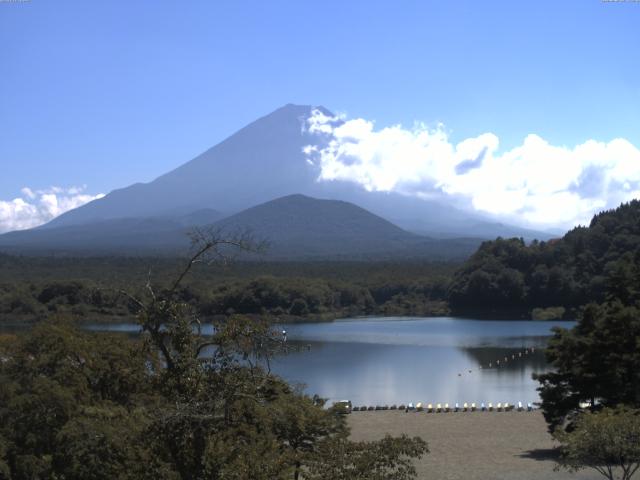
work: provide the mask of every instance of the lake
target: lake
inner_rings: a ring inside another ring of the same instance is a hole
[[[339,320],[327,323],[290,324],[279,327],[286,330],[291,352],[271,361],[272,370],[291,382],[304,383],[309,394],[315,393],[330,400],[349,399],[356,405],[388,405],[412,402],[434,403],[494,402],[525,403],[539,400],[532,374],[549,370],[542,351],[550,335],[552,326],[571,327],[576,323],[564,321],[489,321],[446,317],[426,318],[391,318],[387,317]],[[115,325],[95,325],[92,329],[130,332],[138,331],[135,324]]]

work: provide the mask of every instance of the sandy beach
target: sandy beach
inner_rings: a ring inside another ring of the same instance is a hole
[[[419,479],[440,480],[536,480],[555,479],[559,480],[598,479],[603,477],[593,470],[586,470],[573,474],[563,471],[554,472],[553,451],[554,441],[547,432],[543,416],[539,411],[529,412],[496,412],[436,413],[393,411],[374,411],[370,412],[355,412],[348,416],[353,440],[372,440],[380,438],[386,434],[397,435],[404,433],[410,436],[419,436],[428,442],[430,453],[416,462]]]

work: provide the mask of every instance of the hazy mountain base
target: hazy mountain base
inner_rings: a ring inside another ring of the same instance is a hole
[[[462,238],[434,239],[408,232],[380,217],[351,203],[333,200],[321,200],[301,195],[290,195],[252,207],[234,215],[214,221],[218,213],[211,210],[179,217],[129,218],[94,221],[78,225],[48,226],[32,230],[13,232],[0,236],[0,250],[18,254],[84,256],[100,255],[147,256],[159,255],[176,256],[188,250],[192,233],[198,230],[212,230],[234,235],[239,232],[249,232],[256,239],[267,242],[268,247],[259,257],[245,253],[240,257],[246,260],[344,260],[377,261],[384,259],[462,260],[470,256],[480,244],[479,238]]]

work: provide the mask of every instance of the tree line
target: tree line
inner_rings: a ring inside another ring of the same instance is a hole
[[[449,305],[454,312],[469,310],[532,312],[536,309],[546,309],[555,307],[567,318],[576,318],[580,308],[591,302],[601,303],[611,298],[617,298],[628,305],[637,302],[639,296],[640,264],[640,202],[634,200],[615,209],[595,215],[589,226],[576,227],[561,238],[545,242],[535,241],[528,245],[521,239],[501,239],[483,243],[476,253],[454,274],[449,291]]]
[[[273,270],[258,269],[253,265],[236,265],[230,274],[213,274],[214,270],[208,267],[194,269],[194,279],[185,282],[176,294],[206,317],[235,314],[266,315],[277,317],[281,321],[328,320],[343,317],[363,315],[435,315],[448,313],[446,298],[450,275],[454,267],[447,264],[423,264],[420,270],[414,268],[403,272],[401,264],[390,267],[388,277],[382,273],[389,265],[385,263],[364,266],[336,263],[333,273],[311,263],[307,272],[304,264],[272,266]],[[33,281],[39,277],[37,267],[30,278],[0,282],[0,318],[6,321],[36,321],[54,313],[71,315],[82,321],[127,321],[133,319],[137,306],[120,293],[123,288],[137,281],[140,286],[147,280],[132,270],[137,267],[148,272],[142,263],[123,270],[119,277],[100,278],[94,274],[75,279],[54,276],[44,281]],[[170,269],[166,266],[159,276],[153,269],[151,274],[160,281],[170,278]],[[101,266],[106,270],[110,268],[109,263]],[[47,271],[46,265],[39,267]]]
[[[427,444],[419,438],[388,437],[372,442],[351,442],[344,417],[338,409],[324,407],[324,400],[303,394],[270,372],[268,360],[283,344],[271,328],[270,321],[233,314],[213,322],[213,336],[200,335],[201,319],[194,308],[183,299],[182,282],[197,260],[214,251],[221,240],[215,238],[201,245],[177,279],[158,289],[150,278],[141,290],[121,292],[136,308],[136,319],[142,331],[141,339],[79,331],[64,315],[54,313],[25,334],[0,336],[0,480],[44,479],[78,480],[127,479],[314,480],[369,479],[410,480],[417,474],[411,460],[428,452]]]

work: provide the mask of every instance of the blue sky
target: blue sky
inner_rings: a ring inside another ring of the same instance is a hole
[[[11,201],[27,186],[32,192],[86,185],[85,194],[92,195],[140,181],[148,181],[197,155],[249,122],[287,103],[314,104],[375,122],[376,129],[397,124],[410,126],[417,121],[433,126],[443,123],[453,144],[490,131],[500,139],[498,152],[518,147],[532,132],[554,145],[572,148],[591,139],[605,143],[620,137],[640,147],[640,3],[592,0],[515,2],[499,1],[213,1],[28,1],[0,2],[0,201]]]

